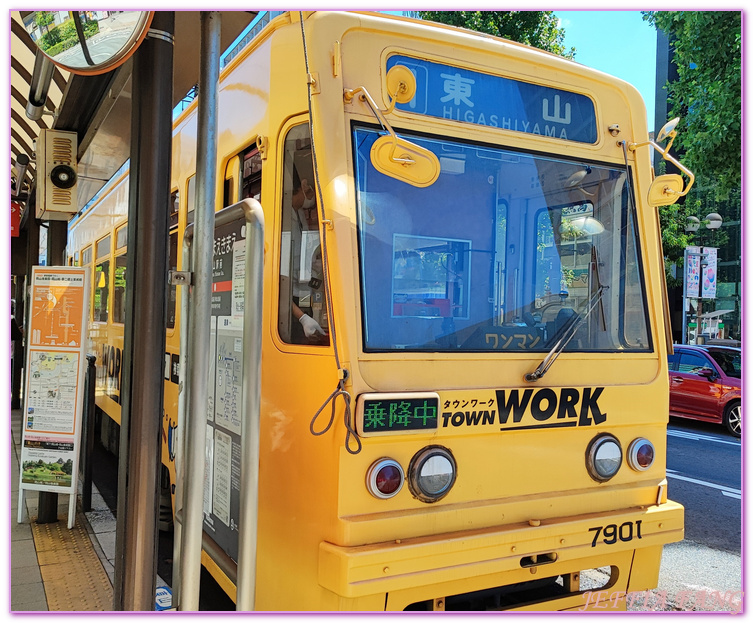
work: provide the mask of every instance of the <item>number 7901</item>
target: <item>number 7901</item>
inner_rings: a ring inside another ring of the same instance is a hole
[[[623,542],[629,542],[635,538],[642,539],[641,530],[642,519],[634,522],[628,521],[620,525],[612,524],[590,528],[588,532],[595,532],[591,546],[595,548],[601,537],[601,541],[608,545],[614,544],[619,540]]]

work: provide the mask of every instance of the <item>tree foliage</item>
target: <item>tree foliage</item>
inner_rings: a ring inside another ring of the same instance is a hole
[[[50,24],[54,23],[54,13],[47,11],[36,11],[35,22],[38,28],[45,28],[45,31],[47,31]]]
[[[508,39],[529,45],[572,59],[576,52],[575,48],[566,49],[564,45],[565,30],[558,26],[558,20],[552,11],[418,11],[419,16],[423,19],[465,28]]]
[[[643,18],[667,34],[674,53],[673,61],[677,67],[678,78],[666,86],[671,108],[670,117],[679,116],[682,120],[675,145],[684,151],[683,161],[696,175],[700,182],[714,184],[720,198],[726,197],[730,190],[741,184],[741,14],[737,11],[643,11]]]

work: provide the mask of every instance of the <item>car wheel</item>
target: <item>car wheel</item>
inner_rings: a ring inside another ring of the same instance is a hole
[[[741,422],[742,410],[740,401],[732,401],[726,406],[723,421],[728,431],[733,435],[737,437],[741,437]]]

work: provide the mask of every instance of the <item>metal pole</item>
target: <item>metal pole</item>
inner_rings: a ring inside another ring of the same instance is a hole
[[[200,354],[209,352],[210,340],[212,268],[217,167],[217,113],[221,22],[219,12],[203,12],[201,14],[201,37],[197,145],[196,202],[192,270],[191,300],[192,309],[191,352],[196,355],[188,364],[187,376],[190,409],[185,428],[186,440],[185,475],[181,557],[180,610],[198,611],[203,521],[203,485],[205,468],[206,416],[208,392],[209,361]]]
[[[67,221],[49,221],[47,233],[47,266],[62,266],[66,264],[65,251],[67,243]]]
[[[85,443],[82,443],[83,461],[83,478],[82,507],[85,512],[91,511],[92,487],[92,458],[94,446],[95,424],[95,396],[96,374],[96,355],[87,354],[87,368],[85,385],[86,389],[86,402],[84,406],[83,428]]]
[[[26,306],[25,317],[28,318],[30,301],[28,294],[31,284],[32,267],[39,264],[40,227],[40,223],[34,216],[35,205],[30,202],[27,209],[31,211],[27,223],[27,246],[26,273],[28,277],[26,281],[27,295],[23,301]],[[40,491],[38,495],[38,505],[37,524],[57,522],[57,493]],[[28,347],[24,356],[28,358]],[[25,364],[24,369],[28,369]]]
[[[21,397],[22,373],[24,365],[24,353],[25,351],[23,338],[16,341],[14,345],[13,359],[11,405],[11,409],[22,409]],[[15,301],[16,301],[15,316],[19,328],[25,327],[25,317],[24,296],[26,280],[26,274],[16,276]]]
[[[688,303],[687,294],[687,282],[689,253],[687,248],[684,249],[683,276],[683,299],[682,322],[682,327],[681,344],[687,344],[687,307]]]
[[[236,611],[253,611],[255,607],[256,567],[258,516],[258,492],[260,443],[261,367],[261,347],[263,300],[264,220],[262,207],[255,199],[245,199],[246,221],[246,250],[244,296],[243,361],[243,381],[241,437],[241,466],[239,516],[239,542]]]
[[[191,291],[189,287],[183,287],[178,290],[180,297],[180,315],[179,319],[180,355],[178,414],[176,433],[175,469],[176,475],[173,558],[173,607],[178,609],[181,602],[181,580],[182,574],[181,555],[183,536],[183,512],[185,479],[186,417],[190,408],[189,397],[186,384],[188,364],[193,358],[190,350],[191,342],[188,337],[191,333],[190,318],[190,297]],[[190,225],[184,236],[182,252],[181,271],[190,275],[192,272],[190,251],[193,233],[193,229]]]
[[[121,400],[121,419],[115,576],[113,610],[155,610],[161,450],[161,421],[163,408],[165,331],[167,308],[168,248],[172,123],[172,92],[174,12],[157,11],[154,17],[149,34],[133,56],[132,92],[131,153],[129,179],[128,243],[125,326]]]

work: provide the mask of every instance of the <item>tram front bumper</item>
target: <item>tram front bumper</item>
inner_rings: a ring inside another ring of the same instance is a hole
[[[547,567],[556,574],[609,565],[612,559],[626,560],[625,556],[634,550],[651,550],[659,559],[651,562],[652,570],[631,581],[635,590],[651,589],[657,584],[661,545],[682,540],[684,531],[684,508],[679,504],[669,501],[658,506],[614,512],[544,520],[493,528],[350,547],[343,547],[322,541],[320,549],[318,578],[321,586],[344,598],[354,598],[464,580],[494,574],[505,583],[516,582],[537,567],[542,575],[549,574]]]

